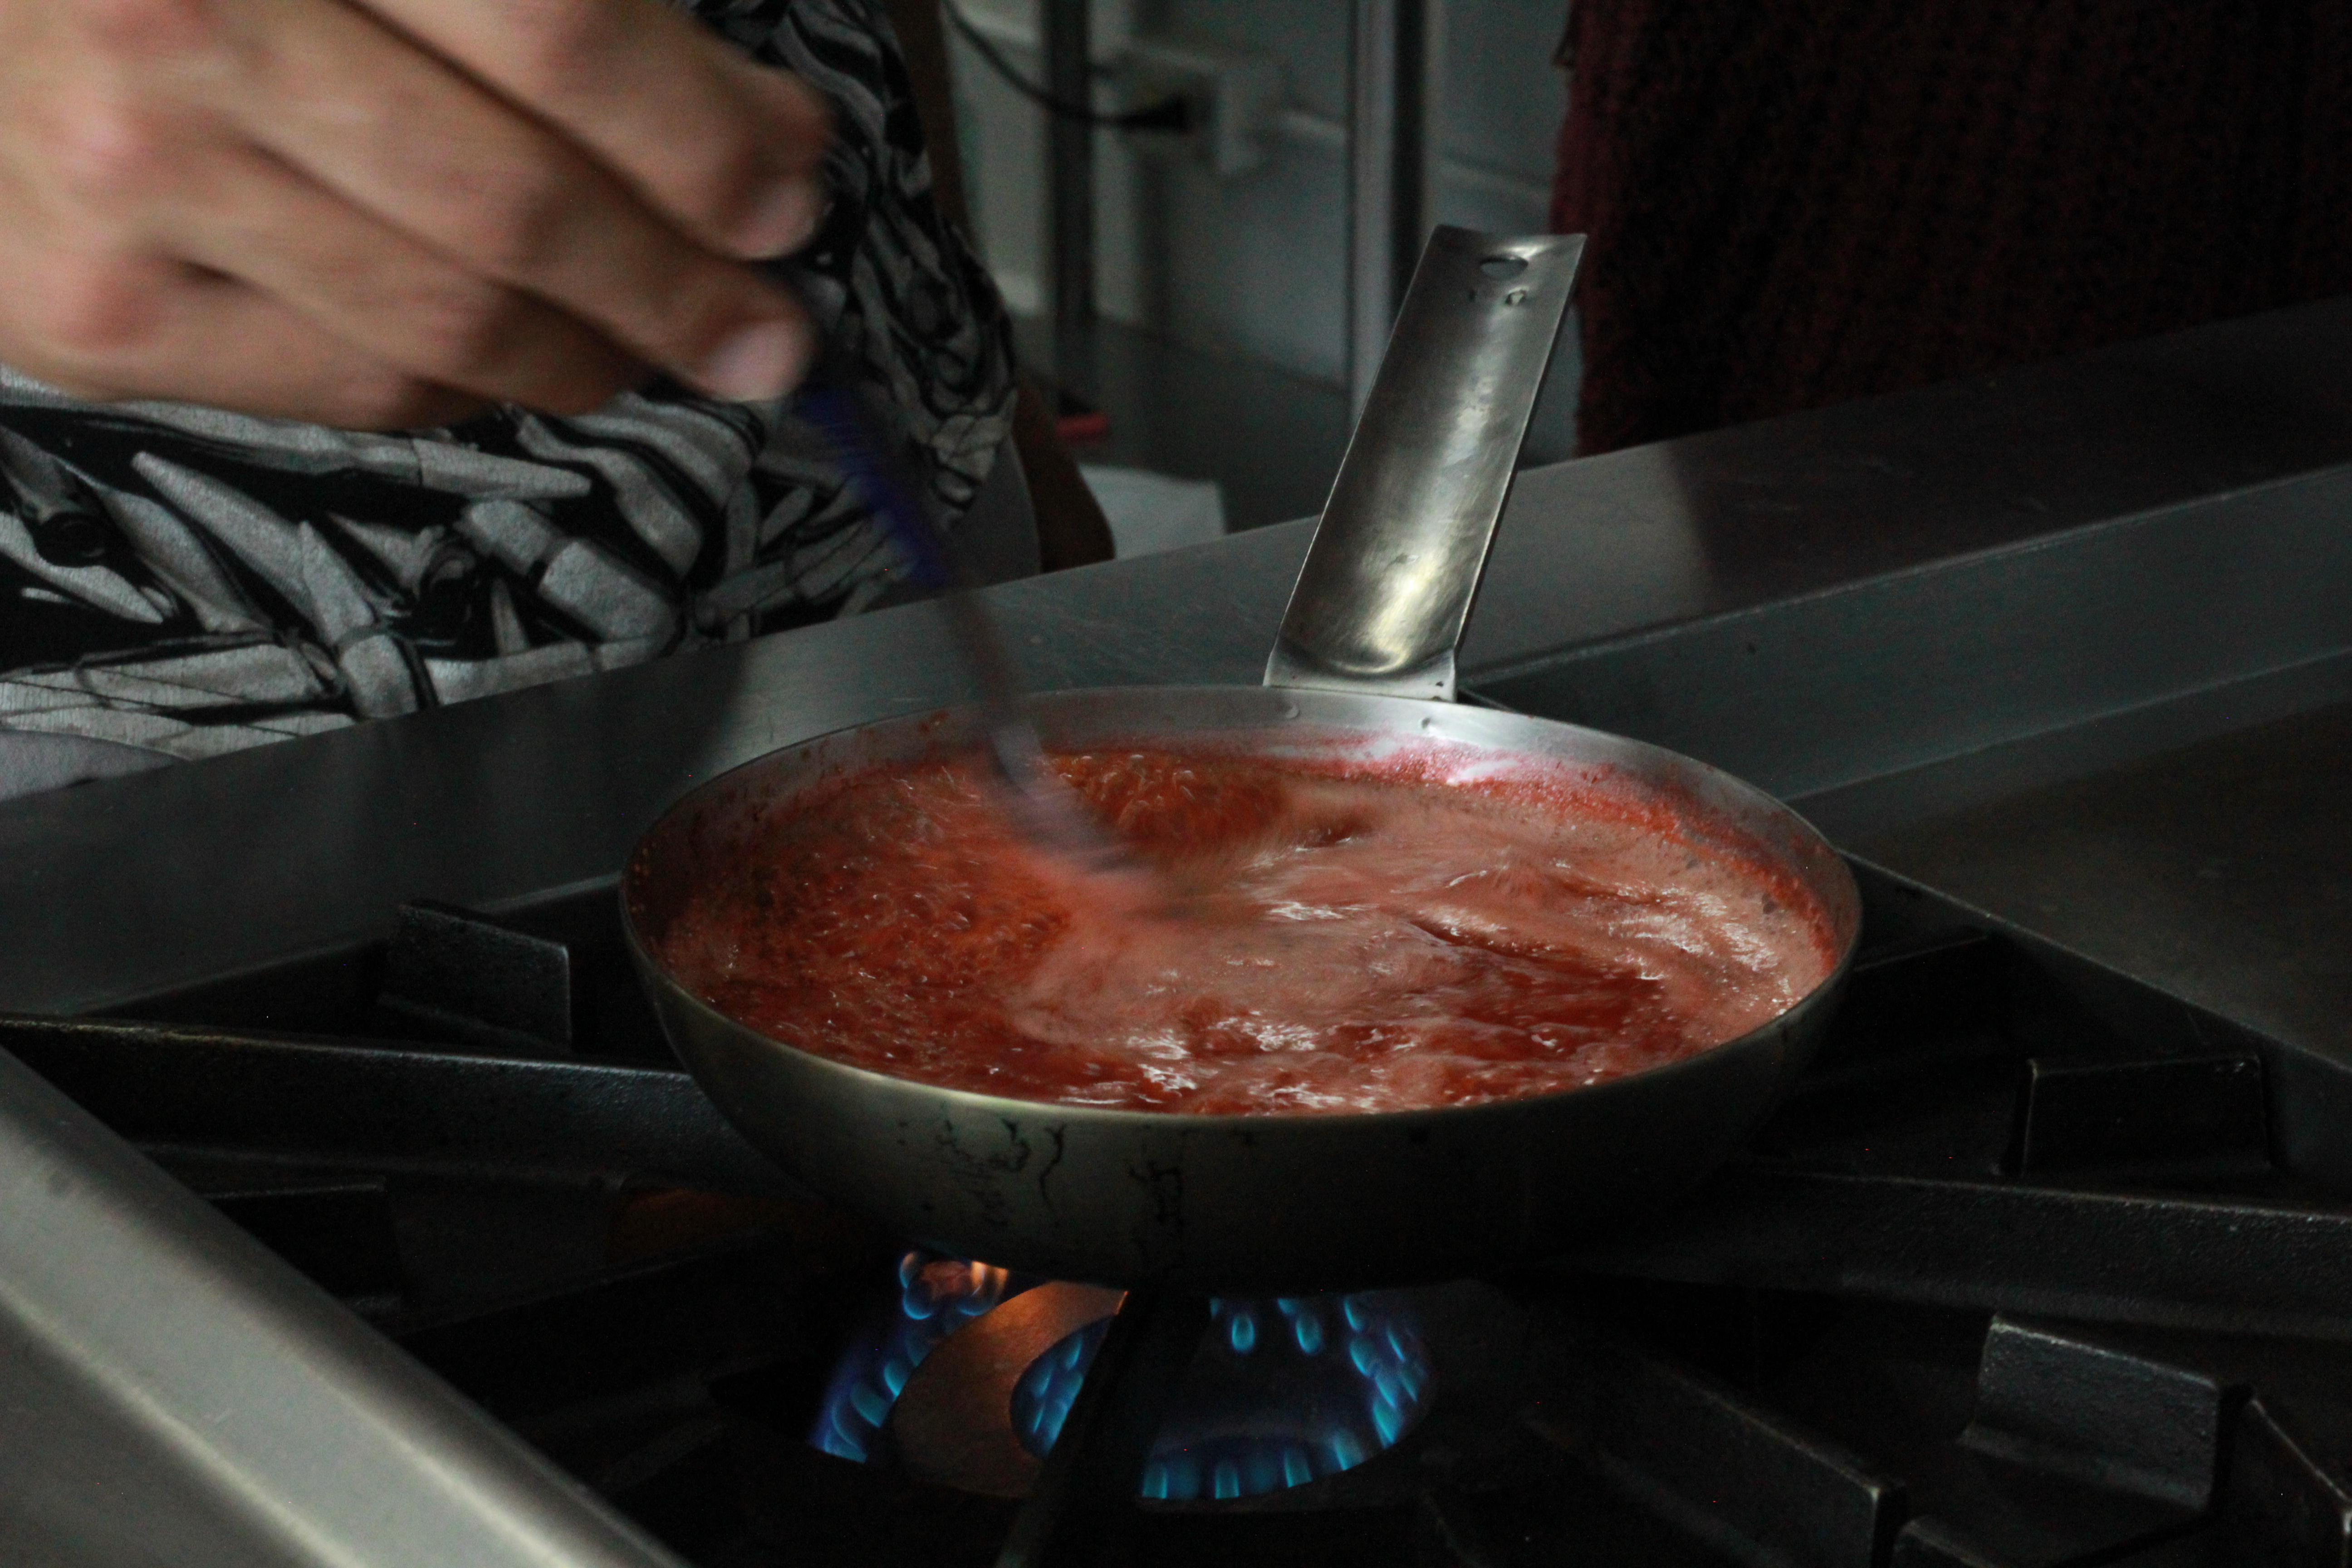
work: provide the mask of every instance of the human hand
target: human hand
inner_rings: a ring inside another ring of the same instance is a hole
[[[360,428],[441,424],[501,400],[561,413],[591,409],[659,366],[720,397],[772,397],[793,385],[813,350],[808,323],[791,297],[744,262],[796,248],[815,226],[826,114],[818,97],[788,74],[761,67],[655,0],[0,0],[0,362],[84,396],[167,398]]]

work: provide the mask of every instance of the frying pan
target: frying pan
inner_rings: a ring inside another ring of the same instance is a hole
[[[1767,1026],[1680,1062],[1580,1090],[1465,1107],[1371,1114],[1212,1115],[1056,1105],[943,1089],[847,1065],[772,1039],[725,1016],[677,981],[659,958],[668,921],[697,888],[750,873],[750,847],[813,786],[848,772],[939,755],[954,738],[956,717],[940,713],[858,726],[769,754],[709,781],[672,805],[634,849],[622,886],[629,947],[675,1048],[719,1108],[751,1141],[814,1190],[946,1251],[1056,1279],[1196,1291],[1295,1293],[1458,1278],[1553,1252],[1578,1232],[1679,1192],[1725,1159],[1765,1115],[1817,1045],[1849,968],[1861,917],[1852,874],[1813,828],[1765,794],[1705,764],[1644,743],[1555,721],[1454,703],[1454,654],[1573,281],[1580,237],[1506,238],[1441,227],[1425,250],[1296,588],[1262,687],[1108,689],[1043,695],[1030,704],[1038,735],[1055,751],[1148,742],[1257,755],[1357,754],[1436,740],[1476,756],[1608,769],[1740,839],[1809,888],[1828,917],[1837,963],[1822,984]]]

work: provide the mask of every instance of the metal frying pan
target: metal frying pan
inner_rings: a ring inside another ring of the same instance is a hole
[[[1816,895],[1832,924],[1839,962],[1823,984],[1768,1026],[1679,1063],[1577,1091],[1462,1108],[1378,1114],[1233,1116],[1069,1107],[947,1089],[858,1068],[780,1043],[725,1016],[677,982],[658,959],[668,919],[696,886],[744,873],[744,847],[812,785],[851,770],[938,754],[945,725],[938,714],[865,725],[774,752],[707,783],[675,804],[636,846],[622,884],[629,944],[675,1047],[717,1103],[751,1140],[813,1189],[951,1252],[1067,1280],[1281,1294],[1456,1278],[1554,1251],[1577,1231],[1683,1189],[1724,1160],[1764,1116],[1816,1045],[1847,973],[1859,924],[1859,896],[1845,865],[1811,827],[1768,795],[1706,765],[1641,742],[1553,721],[1454,704],[1454,655],[1570,289],[1580,238],[1502,238],[1441,227],[1423,256],[1301,574],[1262,688],[1102,689],[1037,697],[1031,714],[1047,747],[1076,750],[1143,742],[1268,754],[1429,739],[1517,756],[1608,765],[1714,817],[1779,861]]]

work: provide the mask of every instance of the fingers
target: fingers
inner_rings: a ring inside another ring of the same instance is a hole
[[[820,97],[785,72],[759,66],[684,15],[653,0],[374,0],[368,6],[586,147],[657,211],[713,248],[748,257],[776,256],[798,247],[813,233],[822,208],[817,171],[827,138],[827,113]]]
[[[252,0],[271,23],[238,42],[245,91],[224,108],[255,141],[350,203],[470,272],[553,303],[644,362],[666,367],[722,396],[774,396],[795,382],[812,350],[806,324],[793,300],[769,280],[667,224],[621,180],[552,130],[502,101],[437,58],[415,49],[357,10],[305,0]]]
[[[334,423],[385,427],[448,417],[495,398],[562,411],[593,405],[656,364],[720,396],[765,399],[787,391],[812,353],[811,330],[790,296],[740,259],[797,244],[815,220],[824,115],[805,89],[748,62],[651,0],[0,0],[0,358],[39,378],[99,395],[168,397]]]
[[[104,176],[66,156],[37,157],[37,117],[29,134],[1,138],[0,161],[0,362],[68,393],[97,399],[160,398],[357,427],[396,428],[438,424],[478,410],[483,400],[432,384],[367,354],[241,282],[188,266],[142,240],[119,199],[121,186],[140,184],[114,135],[98,134],[79,156],[105,166]],[[21,110],[34,100],[26,94],[0,98],[0,104]],[[118,186],[100,198],[92,184]]]
[[[110,260],[79,269],[72,282],[38,292],[49,313],[36,332],[14,319],[0,319],[0,357],[24,373],[74,395],[99,399],[163,398],[352,428],[412,429],[456,422],[488,406],[485,399],[423,380],[364,353],[277,300],[236,280],[204,274],[182,264],[158,259],[141,264]]]
[[[254,286],[373,361],[430,384],[556,413],[586,412],[645,378],[643,363],[584,323],[537,297],[472,274],[259,153],[236,148],[207,159],[181,182],[157,229],[165,251]]]

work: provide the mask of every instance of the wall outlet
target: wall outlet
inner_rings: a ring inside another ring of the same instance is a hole
[[[1127,109],[1140,109],[1181,97],[1190,108],[1190,126],[1180,138],[1165,132],[1132,132],[1129,139],[1140,152],[1178,143],[1219,178],[1234,178],[1265,163],[1283,100],[1281,68],[1276,59],[1164,36],[1140,35],[1129,40],[1118,66],[1122,97]]]

